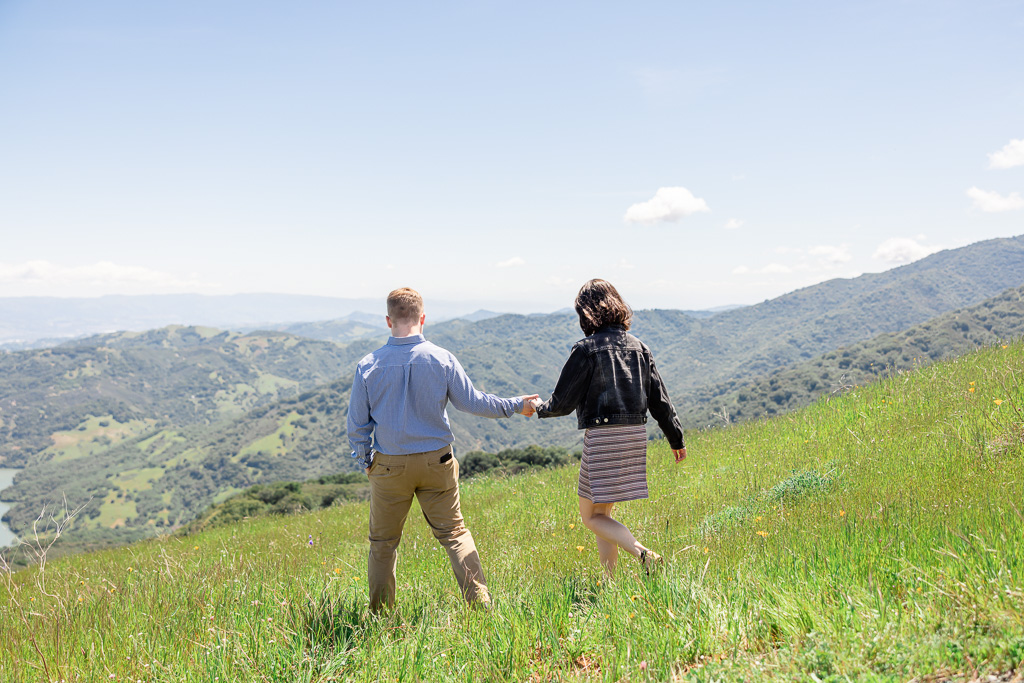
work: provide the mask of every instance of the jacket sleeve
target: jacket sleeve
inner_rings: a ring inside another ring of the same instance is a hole
[[[593,362],[589,355],[577,343],[572,349],[568,358],[562,369],[551,398],[539,406],[536,411],[539,418],[556,417],[570,414],[576,409],[582,400],[589,386],[593,372]]]
[[[650,412],[667,438],[672,449],[679,449],[684,448],[683,432],[678,417],[669,397],[667,389],[656,367],[653,355],[650,355],[650,363],[651,379],[648,397],[648,407]]]

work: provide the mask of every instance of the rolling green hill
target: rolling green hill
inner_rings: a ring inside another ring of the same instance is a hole
[[[1024,283],[1024,236],[986,241],[958,249],[940,252],[914,263],[885,272],[818,284],[756,305],[725,311],[705,319],[676,310],[637,311],[632,331],[651,348],[677,407],[688,418],[687,427],[706,425],[711,400],[718,411],[724,386],[734,389],[767,376],[783,368],[886,333],[897,333],[953,310],[974,305]],[[533,317],[507,315],[473,324],[428,326],[427,337],[453,351],[471,372],[475,382],[497,393],[509,395],[534,391],[549,396],[572,343],[582,336],[574,314]],[[463,415],[452,416],[467,449],[493,450],[524,443],[555,443],[570,446],[579,442],[570,419],[545,421],[553,424],[496,423]]]
[[[279,333],[238,334],[213,329],[175,326],[143,333],[127,333],[99,336],[50,349],[0,354],[0,466],[21,467],[58,458],[71,459],[65,445],[82,446],[91,453],[121,438],[151,430],[154,426],[208,424],[244,415],[255,408],[335,380],[344,372],[351,372],[352,356],[335,345]],[[111,416],[118,428],[96,432],[89,418]]]
[[[66,536],[60,552],[140,538],[187,523],[210,504],[258,483],[306,479],[356,469],[348,455],[344,419],[351,380],[344,380],[256,409],[244,416],[211,424],[143,430],[80,457],[69,457],[64,449],[20,472],[5,496],[15,503],[5,519],[18,534],[26,534],[41,509],[54,501],[54,491],[60,491],[73,507],[86,505],[75,524],[75,533]],[[119,423],[109,417],[88,419],[85,431],[71,430],[71,436],[83,435],[87,443],[99,429],[120,429]]]
[[[496,606],[487,613],[464,608],[444,554],[419,516],[411,514],[400,548],[397,613],[375,619],[366,613],[367,504],[343,500],[318,513],[258,518],[185,537],[166,536],[123,548],[50,561],[22,573],[0,573],[0,679],[14,683],[43,680],[248,681],[485,681],[1012,680],[1024,667],[1024,492],[1023,343],[994,346],[870,385],[788,415],[691,435],[689,459],[676,466],[664,441],[649,447],[651,500],[622,504],[616,514],[648,545],[668,558],[665,572],[646,578],[624,553],[613,580],[601,574],[594,537],[579,523],[572,466],[518,477],[482,476],[462,486],[462,508],[477,543]]]
[[[978,305],[950,312],[900,332],[883,334],[866,341],[841,348],[813,359],[798,363],[754,381],[737,380],[697,390],[680,416],[687,425],[707,426],[783,413],[808,405],[822,396],[846,391],[853,387],[922,367],[936,361],[960,355],[982,346],[991,345],[1024,337],[1024,287],[1015,287]]]
[[[382,341],[371,337],[340,345],[273,332],[242,334],[203,328],[172,327],[139,334],[125,333],[95,337],[51,349],[0,354],[0,465],[25,467],[5,496],[17,503],[6,518],[16,533],[25,533],[44,504],[66,494],[72,507],[88,503],[77,523],[75,542],[80,546],[135,538],[184,525],[210,504],[256,484],[306,479],[352,470],[343,423],[355,361]],[[739,419],[786,410],[806,403],[839,382],[860,383],[889,365],[966,350],[973,344],[1018,335],[1021,298],[1011,292],[973,312],[961,312],[914,329],[911,338],[898,336],[910,327],[1004,291],[1006,282],[1024,283],[1024,239],[993,240],[942,253],[890,272],[824,283],[758,305],[699,318],[681,311],[637,311],[634,332],[649,345],[688,426],[705,426],[722,407]],[[455,352],[481,390],[509,396],[535,391],[547,396],[573,342],[581,336],[574,314],[539,316],[500,316],[475,322],[457,320],[426,327],[427,338]],[[493,451],[533,443],[575,448],[581,439],[573,418],[546,420],[485,420],[451,411],[457,451]]]

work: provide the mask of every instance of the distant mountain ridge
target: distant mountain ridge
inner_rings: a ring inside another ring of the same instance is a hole
[[[719,313],[702,320],[681,311],[636,311],[632,331],[651,348],[674,401],[685,407],[699,388],[725,384],[737,385],[765,376],[787,366],[881,334],[901,331],[947,312],[973,305],[1024,283],[1024,236],[980,242],[963,248],[941,252],[900,268],[847,280],[831,280],[755,305]],[[538,317],[504,316],[457,327],[457,321],[427,331],[427,337],[453,351],[487,390],[506,395],[532,390],[549,395],[572,344],[582,336],[574,314]],[[527,436],[523,427],[508,429],[462,414],[453,417],[453,423],[484,440],[468,445],[472,448],[507,447],[522,443]],[[562,431],[552,428],[551,437]]]
[[[360,311],[383,310],[383,302],[377,299],[255,293],[218,296],[193,294],[146,295],[113,295],[89,298],[30,297],[0,298],[0,349],[17,350],[36,347],[39,340],[51,340],[49,345],[77,337],[121,331],[142,331],[174,324],[207,326],[229,329],[271,327],[279,325],[334,320],[352,315],[354,321],[366,323],[370,317],[382,320],[383,312],[377,316],[368,316]],[[473,314],[486,306],[486,301],[431,301],[432,316],[438,320]]]

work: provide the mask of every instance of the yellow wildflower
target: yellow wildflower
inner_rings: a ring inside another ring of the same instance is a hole
[[[585,547],[581,545],[577,545],[579,546],[576,546],[576,549],[581,552],[585,549]]]
[[[573,523],[569,524],[569,529],[573,529],[575,528],[575,524],[571,524]]]
[[[998,406],[999,404],[1000,406],[1003,401],[1002,399],[994,399],[994,403]]]
[[[839,516],[842,517],[844,517],[846,513],[845,512],[844,510],[840,510],[839,512]]]
[[[975,392],[975,388],[973,387],[972,387],[968,389],[969,393],[973,393]]]
[[[761,530],[757,532],[757,535],[764,537],[766,537],[768,536],[768,532],[763,530]]]

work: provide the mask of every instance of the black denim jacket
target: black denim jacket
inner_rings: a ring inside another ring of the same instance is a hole
[[[609,425],[646,424],[648,410],[658,423],[673,449],[684,448],[683,432],[665,386],[657,370],[650,349],[620,325],[610,325],[601,328],[575,344],[562,370],[551,398],[537,408],[539,418],[563,416],[576,410],[579,429]]]

